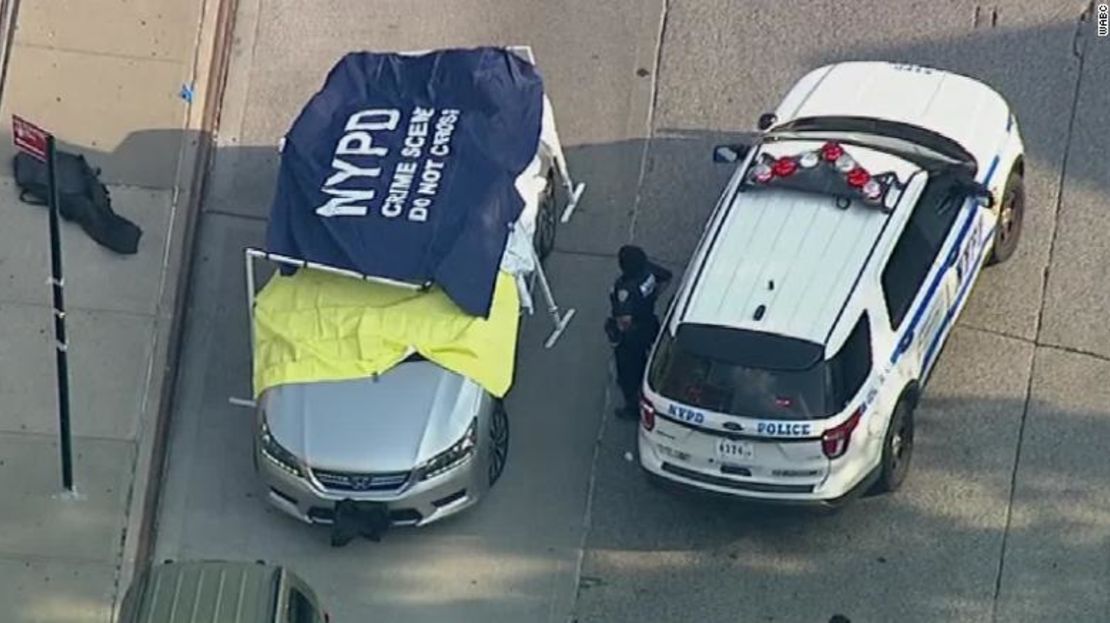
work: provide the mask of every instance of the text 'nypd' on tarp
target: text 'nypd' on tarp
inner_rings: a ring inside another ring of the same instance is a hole
[[[444,50],[417,56],[363,52],[346,55],[330,72],[324,86],[303,109],[287,135],[267,237],[268,251],[376,276],[419,283],[435,282],[467,313],[485,317],[489,312],[496,276],[511,225],[519,218],[524,203],[513,183],[537,154],[543,107],[542,83],[533,66],[504,49],[481,48],[470,50]]]

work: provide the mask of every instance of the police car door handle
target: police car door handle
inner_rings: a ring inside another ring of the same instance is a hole
[[[958,247],[954,247],[948,256],[946,261],[945,268],[948,268],[956,265],[958,261],[960,248]]]
[[[907,350],[912,342],[915,333],[911,330],[904,335],[899,343],[899,351],[903,352]]]

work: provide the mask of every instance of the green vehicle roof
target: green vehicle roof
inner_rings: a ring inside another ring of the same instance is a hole
[[[154,566],[132,586],[128,599],[134,603],[125,602],[122,623],[273,623],[278,589],[282,571],[280,567],[258,563],[211,561],[185,562],[170,562]]]

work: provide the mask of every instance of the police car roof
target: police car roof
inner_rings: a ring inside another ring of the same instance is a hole
[[[784,99],[776,112],[780,124],[801,118],[824,117],[851,117],[889,120],[924,128],[955,141],[968,150],[981,162],[989,161],[996,146],[993,142],[984,142],[982,128],[1003,127],[1010,115],[1009,108],[1002,96],[989,86],[975,79],[947,71],[921,66],[871,61],[853,61],[828,65],[815,69],[798,81]]]
[[[710,243],[694,257],[693,282],[685,285],[670,329],[673,333],[679,323],[698,323],[773,333],[825,345],[837,323],[870,262],[873,249],[882,236],[888,219],[906,218],[904,205],[911,205],[918,198],[907,190],[891,215],[855,200],[845,209],[839,208],[836,197],[783,189],[753,189],[737,193],[739,170],[727,190],[729,205],[709,224]],[[894,172],[903,184],[920,168],[901,158],[859,146],[844,146],[849,154],[862,166],[873,173]],[[786,141],[762,145],[759,150],[774,157],[798,154],[821,147],[818,141]]]

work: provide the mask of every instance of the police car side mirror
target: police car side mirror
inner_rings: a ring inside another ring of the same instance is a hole
[[[995,204],[995,198],[993,193],[989,190],[983,189],[982,191],[973,195],[973,200],[979,207],[991,209]]]
[[[978,207],[985,208],[989,208],[993,207],[995,202],[993,194],[988,191],[984,194],[978,194],[973,196],[972,199]]]
[[[736,163],[746,155],[750,148],[745,145],[732,144],[734,145],[720,145],[714,148],[713,157],[714,162],[721,163]]]
[[[777,116],[773,113],[764,113],[758,118],[757,127],[760,131],[764,131],[771,127],[777,120]]]
[[[965,183],[964,191],[967,197],[973,201],[978,207],[989,208],[993,206],[995,201],[994,194],[984,185],[978,182]]]

